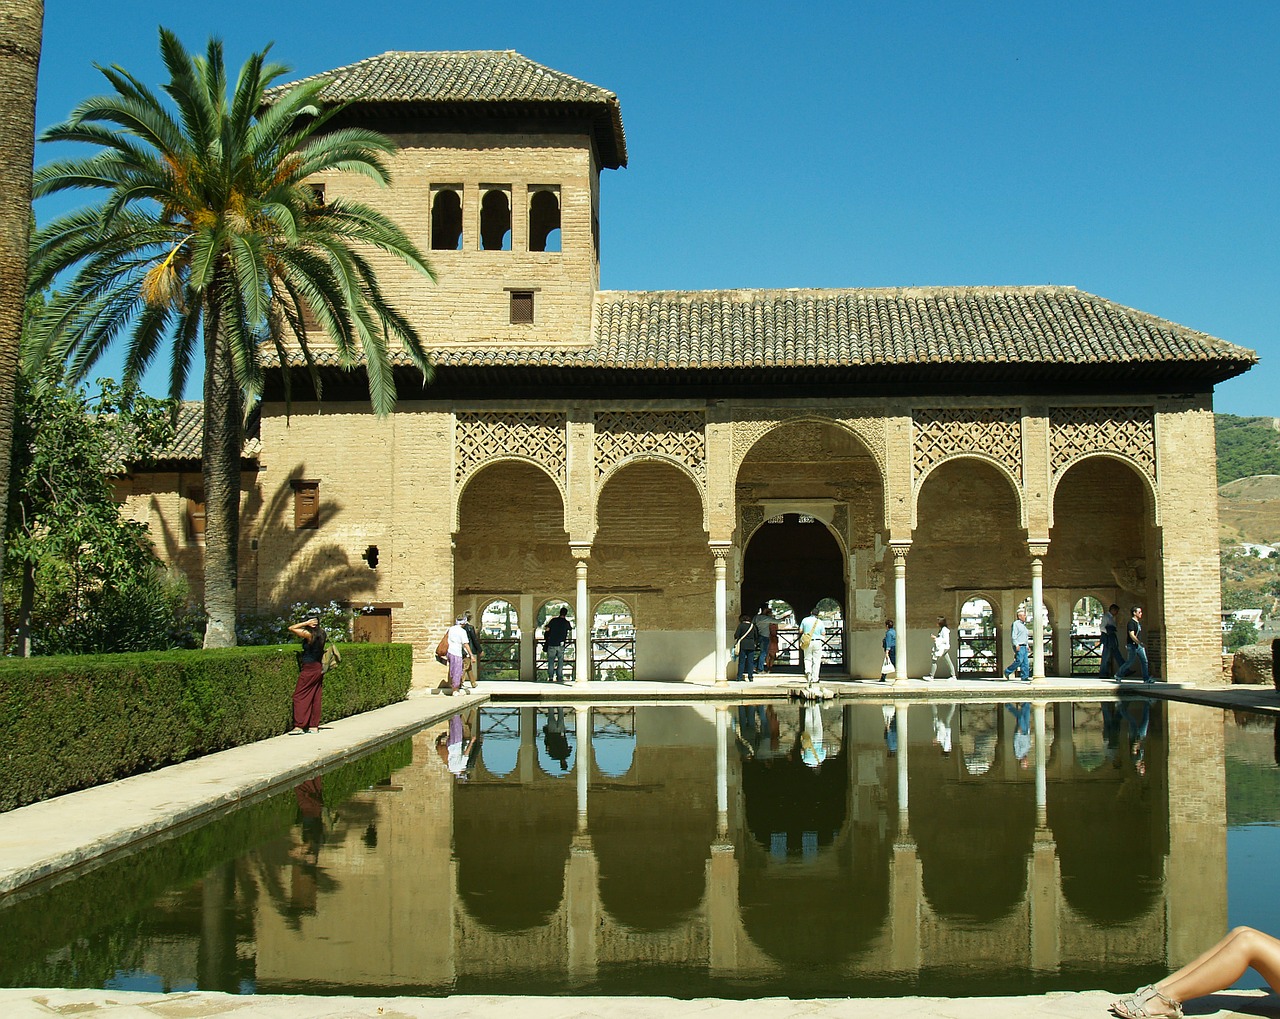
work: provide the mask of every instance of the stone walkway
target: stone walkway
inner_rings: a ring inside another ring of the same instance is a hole
[[[738,1000],[641,997],[548,997],[456,996],[445,998],[366,998],[257,995],[248,997],[209,992],[168,993],[0,989],[0,1013],[7,1019],[62,1016],[105,1016],[111,1019],[187,1019],[191,1017],[227,1016],[236,1019],[342,1019],[367,1016],[382,1019],[565,1019],[769,1019],[790,1016],[871,1019],[1022,1019],[1041,1016],[1050,1019],[1108,1019],[1107,1005],[1115,996],[1101,991],[1055,993],[1038,996],[987,998],[771,999]],[[1280,997],[1256,993],[1234,992],[1201,999],[1187,1011],[1198,1018],[1280,1014]]]
[[[560,686],[543,683],[483,683],[479,695],[447,697],[416,689],[405,702],[328,724],[315,734],[278,737],[0,814],[0,893],[38,888],[159,833],[175,832],[234,808],[239,802],[447,719],[454,711],[489,699],[599,701],[623,695],[634,702],[727,700],[787,696],[796,680],[776,677],[756,684],[596,683]],[[678,1019],[688,1016],[857,1016],[861,1019],[904,1016],[969,1017],[1101,1017],[1113,995],[1100,991],[1026,997],[955,999],[916,998],[725,1001],[714,999],[543,997],[357,998],[261,995],[235,996],[209,992],[159,993],[0,988],[0,1017],[107,1015],[113,1017],[328,1017],[346,1016],[465,1017],[588,1017]],[[1031,684],[976,681],[904,682],[894,686],[870,681],[823,684],[844,698],[883,700],[986,698],[1003,700],[1113,697],[1116,684],[1079,679],[1053,679]],[[1280,696],[1270,687],[1181,688],[1175,684],[1124,685],[1124,690],[1233,708],[1280,712]],[[1280,998],[1224,995],[1199,1002],[1190,1015],[1280,1014]]]

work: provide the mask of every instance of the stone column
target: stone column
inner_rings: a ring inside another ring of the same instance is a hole
[[[728,708],[717,706],[715,710],[716,740],[717,755],[716,760],[716,770],[717,839],[722,841],[727,838],[728,826],[728,777],[727,754],[729,717]]]
[[[1046,732],[1046,710],[1044,702],[1035,702],[1032,707],[1033,717],[1035,780],[1035,788],[1037,819],[1037,828],[1047,827]]]
[[[922,876],[917,847],[910,831],[909,812],[908,765],[909,751],[908,705],[900,704],[895,706],[897,735],[898,830],[894,843],[891,870],[891,969],[900,972],[915,972],[919,970],[921,946],[920,924]]]
[[[897,771],[899,831],[909,831],[908,732],[908,704],[900,703],[895,706],[898,745],[897,758]]]
[[[592,622],[587,581],[588,562],[590,554],[590,546],[572,546],[571,551],[576,561],[576,625],[575,629],[576,649],[575,681],[578,685],[590,681],[592,672],[591,643]]]
[[[895,612],[894,620],[897,637],[897,657],[895,679],[901,680],[907,678],[907,630],[906,607],[906,558],[912,543],[908,540],[895,540],[890,542],[894,565]]]
[[[731,544],[727,542],[711,542],[710,547],[714,562],[715,589],[714,594],[713,648],[714,680],[719,685],[727,685],[727,651],[726,640],[727,592],[726,588],[727,562],[731,549]]]
[[[1044,635],[1041,623],[1043,615],[1043,559],[1047,553],[1047,540],[1030,542],[1028,547],[1031,558],[1031,627],[1033,646],[1032,680],[1045,680],[1044,653]]]
[[[518,679],[525,681],[537,681],[536,642],[536,609],[532,595],[521,594],[517,598],[517,612],[520,623],[519,660]]]
[[[592,743],[591,708],[584,705],[578,707],[575,712],[577,752],[576,768],[577,790],[577,831],[581,834],[588,832],[588,797],[590,774],[592,763]]]

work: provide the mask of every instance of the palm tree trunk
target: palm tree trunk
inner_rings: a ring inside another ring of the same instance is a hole
[[[234,375],[229,342],[219,324],[218,303],[219,286],[215,285],[206,303],[204,319],[205,349],[203,471],[206,505],[204,600],[208,619],[204,647],[229,647],[236,645],[237,573],[242,429],[241,392]]]
[[[3,571],[5,522],[9,490],[10,456],[13,433],[14,391],[26,293],[28,253],[31,221],[31,199],[36,87],[42,36],[44,0],[8,0],[0,5],[0,178],[5,182],[0,189],[0,575]],[[3,599],[0,595],[0,648],[4,648]]]

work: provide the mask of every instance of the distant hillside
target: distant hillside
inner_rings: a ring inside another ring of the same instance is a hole
[[[1224,414],[1215,414],[1218,485],[1253,476],[1280,474],[1280,420],[1270,417],[1240,417]]]

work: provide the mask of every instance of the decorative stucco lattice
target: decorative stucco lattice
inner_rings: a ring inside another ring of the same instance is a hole
[[[914,411],[913,478],[917,484],[936,465],[955,456],[973,454],[989,457],[1003,465],[1020,485],[1023,479],[1021,415],[1017,408],[978,408],[974,409],[952,409],[918,410]]]
[[[746,543],[758,527],[764,523],[764,509],[757,505],[743,505],[741,509],[741,519],[740,542],[744,548]]]
[[[704,415],[695,411],[673,411],[669,412],[606,412],[595,415],[595,467],[597,479],[602,477],[618,464],[631,457],[646,456],[671,459],[687,467],[700,483],[706,484],[706,444]]]
[[[732,446],[733,472],[736,477],[746,456],[760,439],[770,431],[783,424],[804,421],[841,426],[850,431],[867,449],[877,464],[882,478],[885,476],[886,452],[885,426],[883,418],[876,416],[849,418],[825,417],[809,411],[777,411],[767,419],[755,419],[734,421],[732,427]]]
[[[1084,456],[1099,452],[1108,452],[1131,459],[1154,483],[1156,479],[1156,458],[1153,410],[1145,407],[1080,407],[1051,409],[1050,416],[1051,471],[1056,479],[1074,462]]]
[[[565,430],[566,416],[561,413],[512,412],[508,413],[458,413],[455,418],[455,483],[459,487],[484,464],[497,459],[521,459],[539,464],[553,477],[563,497],[566,485],[567,446]]]
[[[834,509],[832,523],[832,527],[840,537],[841,543],[844,547],[848,547],[849,543],[849,535],[848,531],[849,519],[849,513],[847,504],[840,503]]]

